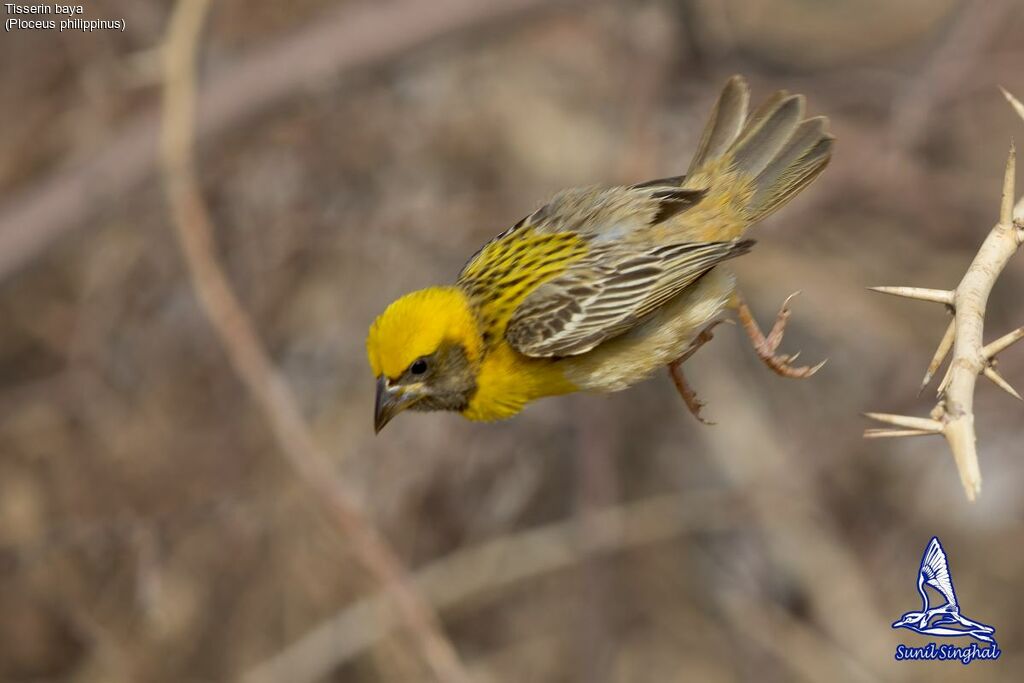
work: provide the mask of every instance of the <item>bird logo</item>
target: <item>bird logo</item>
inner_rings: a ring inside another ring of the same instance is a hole
[[[962,615],[950,572],[947,554],[938,538],[933,536],[923,554],[917,577],[917,588],[922,600],[922,610],[907,612],[898,620],[892,624],[892,629],[905,628],[924,635],[947,637],[972,637],[979,641],[992,644],[992,648],[997,649],[993,627],[970,619]],[[928,589],[938,593],[946,602],[932,607]]]

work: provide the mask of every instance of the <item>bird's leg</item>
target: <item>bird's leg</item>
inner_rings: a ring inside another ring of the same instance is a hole
[[[678,392],[692,415],[703,424],[708,425],[714,425],[714,422],[702,417],[701,410],[706,404],[698,398],[697,394],[688,384],[683,373],[681,365],[681,361],[677,360],[669,364],[669,373]]]
[[[699,333],[690,344],[682,355],[668,365],[669,373],[678,392],[692,415],[703,424],[710,425],[716,424],[701,416],[701,410],[706,404],[698,398],[696,392],[688,385],[682,370],[682,364],[687,360],[702,346],[713,338],[712,329],[723,320],[717,320]]]
[[[824,365],[826,360],[814,366],[801,366],[795,367],[790,364],[800,355],[776,355],[775,352],[782,340],[788,319],[791,314],[789,303],[799,292],[790,295],[784,302],[768,335],[764,335],[743,298],[738,291],[734,291],[729,301],[729,306],[734,309],[741,324],[751,341],[753,348],[762,362],[780,376],[792,378],[804,378],[812,376]]]

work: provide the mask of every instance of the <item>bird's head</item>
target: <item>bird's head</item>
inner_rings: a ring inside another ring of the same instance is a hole
[[[368,360],[377,381],[374,426],[377,433],[395,416],[406,409],[463,411],[476,391],[476,379],[482,344],[476,321],[467,299],[460,289],[452,287],[437,287],[417,291],[404,296],[390,304],[371,326],[367,341]]]
[[[898,620],[892,624],[892,628],[898,628],[905,627],[912,624],[919,624],[922,620],[922,613],[913,611],[906,613]]]

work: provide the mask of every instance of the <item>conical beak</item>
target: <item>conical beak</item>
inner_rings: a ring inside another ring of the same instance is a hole
[[[419,395],[408,387],[396,386],[391,386],[384,375],[377,378],[374,420],[374,427],[375,433],[379,433],[393,418],[418,400]]]

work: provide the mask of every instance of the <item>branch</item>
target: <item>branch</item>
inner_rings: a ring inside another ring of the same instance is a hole
[[[1014,222],[1019,231],[1024,232],[1024,195],[1018,201],[1013,210]],[[1000,87],[1001,92],[1023,121],[1024,119],[1024,104],[1004,88]],[[1019,239],[1022,236],[1018,235]]]
[[[586,521],[587,533],[581,537],[578,520],[564,521],[506,536],[452,553],[416,571],[411,582],[438,610],[450,609],[518,582],[567,568],[594,557],[653,543],[668,541],[690,531],[737,526],[746,513],[731,494],[700,493],[683,496],[671,494],[613,507],[592,511]],[[290,683],[311,683],[320,679],[391,633],[396,625],[383,607],[383,597],[375,596],[361,599],[311,629],[281,651],[248,671],[242,678],[247,683],[286,681]]]
[[[209,7],[209,0],[180,0],[172,13],[164,50],[164,88],[161,145],[165,189],[194,290],[206,318],[218,336],[232,366],[264,414],[281,451],[294,472],[319,501],[350,544],[357,559],[382,584],[393,607],[416,640],[430,669],[441,682],[465,683],[469,681],[450,642],[445,637],[432,610],[410,586],[405,571],[391,548],[362,514],[338,481],[326,453],[317,445],[304,420],[288,384],[272,364],[249,319],[238,300],[216,256],[213,237],[214,228],[196,178],[194,156],[195,72],[198,37]]]
[[[994,369],[997,354],[1024,337],[1024,328],[1019,328],[986,346],[983,341],[985,313],[990,292],[1003,269],[1024,241],[1024,225],[1019,214],[1024,210],[1024,196],[1014,207],[1016,158],[1015,146],[1011,143],[1005,169],[998,223],[992,229],[982,244],[962,280],[952,292],[901,287],[871,288],[876,291],[952,305],[954,317],[927,369],[921,389],[928,384],[952,348],[952,359],[938,391],[938,401],[929,419],[871,413],[867,417],[904,429],[869,429],[864,433],[866,438],[914,436],[942,433],[949,445],[968,499],[973,501],[980,492],[981,477],[976,448],[973,401],[977,377],[983,374],[1000,388],[1019,400],[1021,396]],[[1005,96],[1020,116],[1024,119],[1024,106],[1004,89]],[[941,295],[951,295],[948,301]]]
[[[916,146],[929,129],[929,118],[933,112],[941,110],[941,104],[951,92],[958,90],[963,82],[971,79],[975,66],[993,40],[992,36],[1003,27],[1008,13],[1014,8],[1015,3],[998,0],[977,5],[965,4],[959,9],[955,23],[940,35],[937,46],[924,69],[902,88],[893,103],[893,112],[889,133],[892,147],[908,150]]]

